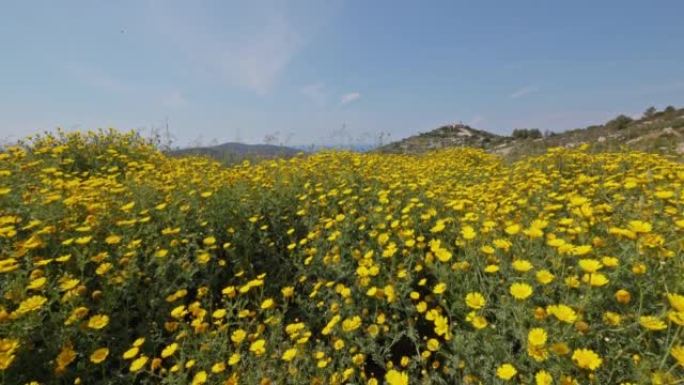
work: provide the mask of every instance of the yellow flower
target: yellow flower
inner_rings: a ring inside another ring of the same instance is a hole
[[[477,235],[477,232],[470,226],[467,225],[462,227],[461,232],[462,237],[466,240],[470,240],[474,239]]]
[[[345,319],[342,323],[342,327],[343,331],[347,332],[352,331],[357,329],[361,326],[362,322],[361,318],[359,316],[355,316],[350,318]]]
[[[555,343],[550,346],[550,350],[556,354],[561,356],[570,353],[570,350],[567,344],[563,342],[558,342],[560,343]]]
[[[388,385],[409,385],[409,378],[407,373],[398,371],[394,369],[390,369],[385,375],[385,380]]]
[[[225,318],[227,314],[227,310],[225,309],[216,309],[212,314],[212,318],[216,319],[220,319]]]
[[[617,326],[621,323],[622,319],[622,317],[617,313],[608,311],[604,313],[603,318],[604,322],[612,326]]]
[[[43,287],[47,281],[47,277],[40,277],[33,280],[27,285],[27,289],[35,290],[39,289]]]
[[[474,311],[472,311],[467,314],[466,319],[467,322],[471,323],[472,326],[479,330],[485,328],[488,324],[487,320],[483,317],[479,315]]]
[[[670,304],[673,308],[680,312],[684,312],[684,295],[674,294],[668,294],[667,297]]]
[[[471,292],[466,295],[465,299],[467,306],[473,309],[480,309],[485,306],[486,302],[485,298],[484,297],[481,293],[477,292]]]
[[[77,355],[71,346],[72,345],[66,344],[68,345],[63,346],[55,361],[56,365],[55,371],[58,373],[64,372],[67,366],[74,361]]]
[[[449,329],[449,325],[448,318],[440,315],[438,315],[434,320],[435,327],[434,329],[436,334],[441,336],[444,335],[448,334]]]
[[[652,316],[640,316],[639,321],[640,325],[648,330],[657,331],[663,330],[667,328],[667,324],[659,318]]]
[[[652,231],[652,226],[650,223],[641,221],[639,220],[633,220],[628,222],[628,229],[635,233],[648,233]]]
[[[534,268],[533,264],[530,261],[522,259],[517,259],[519,260],[515,260],[512,264],[513,269],[520,272],[526,272]]]
[[[509,290],[511,295],[516,299],[520,300],[524,300],[531,296],[533,292],[533,290],[531,286],[525,283],[515,283],[510,286]]]
[[[553,381],[553,380],[552,376],[545,370],[541,370],[535,374],[535,385],[552,385]]]
[[[444,283],[438,283],[433,289],[433,293],[436,294],[441,294],[445,292],[447,287],[448,286]]]
[[[80,280],[75,278],[63,277],[60,281],[60,290],[63,291],[67,291],[72,289],[76,287],[80,282]]]
[[[221,362],[218,362],[213,365],[212,364],[211,371],[213,373],[221,373],[225,371],[226,367],[225,363]]]
[[[206,371],[200,371],[194,375],[192,380],[191,385],[201,385],[206,383],[208,375]]]
[[[597,260],[593,259],[580,259],[579,264],[580,268],[585,272],[590,273],[594,273],[601,269],[603,266],[601,262]]]
[[[102,362],[107,358],[109,353],[109,349],[107,348],[100,348],[98,349],[97,349],[91,354],[89,358],[92,363],[98,364]]]
[[[143,355],[131,362],[129,369],[130,372],[136,372],[142,369],[147,362],[148,361],[148,357]]]
[[[259,356],[265,353],[266,351],[265,347],[266,343],[266,341],[262,339],[260,339],[251,343],[249,350],[257,356]]]
[[[240,329],[236,329],[231,335],[231,341],[235,343],[236,345],[241,343],[246,337],[247,334],[245,330]]]
[[[599,287],[604,286],[609,283],[609,281],[607,277],[603,274],[599,273],[593,273],[589,274],[585,274],[582,278],[583,282],[588,283],[592,286],[594,286]]]
[[[452,253],[446,249],[442,248],[439,249],[435,251],[435,255],[439,261],[444,262],[448,262],[452,257]]]
[[[440,346],[440,344],[438,340],[434,338],[430,338],[427,342],[427,349],[430,351],[434,352],[438,350]]]
[[[672,347],[670,354],[675,358],[677,362],[680,366],[684,367],[684,345],[680,345]]]
[[[213,246],[215,243],[216,245],[216,238],[212,236],[210,236],[203,239],[203,244],[206,246]]]
[[[136,357],[139,351],[139,348],[134,346],[135,347],[132,347],[123,353],[122,357],[127,360]]]
[[[228,364],[231,366],[233,366],[240,362],[241,357],[239,353],[234,353],[229,357]]]
[[[136,202],[132,201],[128,203],[123,205],[120,207],[122,211],[128,211],[132,209],[135,205],[135,203]]]
[[[571,254],[577,256],[582,256],[587,254],[591,252],[592,250],[592,246],[590,245],[576,245],[578,246],[573,246],[571,250]]]
[[[174,342],[175,343],[172,343],[167,346],[162,350],[161,355],[162,358],[166,358],[171,356],[177,351],[179,344]]]
[[[87,325],[89,328],[98,330],[103,328],[107,326],[109,322],[109,317],[108,315],[98,314],[99,315],[95,315],[91,316],[89,320]]]
[[[209,262],[211,258],[211,254],[207,252],[202,252],[197,255],[197,262],[201,264],[205,264]]]
[[[617,291],[616,290],[615,297],[617,302],[623,304],[628,304],[631,300],[631,295],[627,290],[621,289]]]
[[[266,310],[271,308],[274,307],[275,302],[274,301],[272,298],[267,298],[261,303],[260,307],[262,310]]]
[[[10,365],[12,364],[16,357],[13,353],[4,352],[0,352],[0,371],[3,371],[9,368]]]
[[[84,307],[78,307],[72,311],[70,315],[64,323],[66,325],[70,325],[79,320],[83,318],[88,314],[89,310],[88,308]]]
[[[619,259],[614,257],[604,256],[601,260],[604,266],[611,268],[611,267],[615,267],[619,266]]]
[[[36,295],[37,296],[32,296],[28,298],[20,303],[18,308],[15,310],[15,314],[20,315],[26,314],[26,313],[39,310],[47,301],[47,298],[42,296]]]
[[[528,343],[527,349],[528,355],[538,362],[542,362],[546,360],[548,357],[548,352],[545,346],[536,346],[529,344]]]
[[[674,323],[681,326],[684,326],[684,311],[669,311],[667,314],[669,320]]]
[[[88,244],[92,240],[92,236],[83,236],[85,237],[80,237],[76,238],[75,243],[79,245],[84,245]]]
[[[528,342],[530,345],[537,346],[542,346],[546,343],[547,339],[547,334],[545,330],[541,328],[532,328],[528,333]]]
[[[510,235],[514,235],[516,234],[520,231],[521,227],[521,226],[517,224],[513,224],[508,226],[503,230],[508,234]]]
[[[282,354],[281,359],[284,361],[289,362],[293,360],[296,357],[297,353],[298,352],[296,348],[291,348],[289,349],[288,349]]]
[[[283,294],[283,298],[289,298],[293,297],[294,293],[294,287],[290,286],[286,287],[283,287],[281,290],[282,296]]]
[[[437,220],[435,224],[430,230],[431,233],[438,233],[444,230],[445,226],[445,221],[443,220]]]
[[[555,277],[550,271],[543,269],[545,270],[540,270],[535,274],[536,279],[540,284],[545,285],[546,285],[552,282],[555,278]]]
[[[602,365],[602,360],[598,354],[593,351],[589,349],[577,349],[573,351],[572,359],[579,368],[593,370],[591,371],[595,370]]]
[[[568,323],[574,323],[577,319],[577,313],[573,309],[566,305],[560,304],[556,305],[549,305],[546,310],[548,314],[551,314],[559,320]]]
[[[120,236],[116,235],[110,235],[105,238],[105,243],[110,245],[119,244],[122,238]]]
[[[496,373],[497,377],[503,380],[509,380],[513,378],[518,373],[516,368],[511,364],[507,363],[504,363],[497,368]]]

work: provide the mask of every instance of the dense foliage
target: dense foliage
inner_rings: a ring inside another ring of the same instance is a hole
[[[683,165],[661,156],[638,153],[587,154],[584,149],[556,150],[508,165],[495,156],[473,149],[446,150],[415,156],[333,152],[226,168],[203,158],[168,158],[134,134],[102,133],[44,135],[0,152],[0,381],[4,384],[108,383],[117,384],[499,384],[675,384],[684,381],[684,260]]]

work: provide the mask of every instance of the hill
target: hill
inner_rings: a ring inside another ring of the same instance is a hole
[[[590,143],[595,151],[612,151],[624,148],[628,149],[669,154],[684,154],[684,108],[680,109],[669,107],[660,112],[650,109],[639,119],[634,119],[621,115],[603,124],[565,131],[560,133],[548,133],[543,136],[539,130],[514,130],[511,136],[497,135],[461,124],[443,126],[431,131],[406,138],[379,148],[377,151],[387,153],[420,153],[435,149],[450,147],[476,147],[511,158],[518,158],[525,155],[541,154],[551,147],[573,147],[583,143]]]
[[[452,124],[439,127],[431,131],[413,136],[388,144],[377,149],[377,151],[387,153],[420,153],[433,150],[450,147],[469,147],[482,148],[486,149],[505,144],[511,141],[512,138],[498,135],[481,130],[475,129],[467,125],[461,124]]]
[[[268,159],[280,157],[291,157],[301,152],[300,150],[284,146],[265,144],[248,144],[233,142],[227,142],[216,146],[194,147],[174,150],[170,151],[170,155],[179,156],[198,155],[207,156],[224,163],[232,163],[244,160]]]

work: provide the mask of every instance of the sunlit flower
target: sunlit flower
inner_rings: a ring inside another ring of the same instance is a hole
[[[107,326],[109,323],[109,316],[107,315],[102,314],[98,314],[90,317],[90,318],[87,325],[89,328],[98,330],[103,328]]]
[[[473,309],[480,309],[485,306],[486,302],[485,298],[484,297],[481,293],[477,292],[471,292],[466,295],[465,299],[467,306]]]
[[[109,353],[109,349],[105,348],[99,348],[92,352],[89,358],[92,363],[98,364],[104,361],[107,357]]]
[[[398,371],[391,368],[385,375],[385,380],[388,385],[409,385],[409,377],[407,373]]]
[[[524,300],[528,298],[532,295],[533,291],[532,287],[525,283],[515,283],[511,285],[509,290],[511,295],[516,299],[520,300]]]
[[[654,316],[640,316],[639,319],[639,324],[643,327],[649,330],[656,331],[663,330],[667,328],[667,324],[659,318]]]
[[[589,349],[577,349],[573,352],[572,359],[578,367],[584,369],[595,370],[600,367],[603,361],[598,354],[593,351]]]
[[[518,372],[514,366],[508,363],[504,363],[497,368],[496,373],[497,377],[503,380],[509,380],[516,376]]]

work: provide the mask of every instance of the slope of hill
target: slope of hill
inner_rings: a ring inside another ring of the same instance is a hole
[[[406,138],[396,142],[390,143],[377,149],[377,151],[387,153],[420,153],[432,150],[449,147],[470,147],[483,148],[487,149],[496,146],[505,144],[511,141],[511,138],[494,134],[484,131],[475,129],[463,124],[453,124],[443,126],[431,131]]]
[[[625,148],[635,150],[673,154],[684,154],[684,108],[680,109],[669,107],[661,112],[652,111],[635,120],[622,115],[604,124],[539,136],[520,137],[519,135],[503,136],[493,134],[463,125],[451,125],[441,127],[429,132],[409,137],[397,142],[391,143],[378,149],[379,152],[398,153],[420,153],[435,149],[447,147],[476,147],[514,159],[526,155],[540,154],[552,147],[573,147],[583,143],[590,143],[595,151],[613,151]]]
[[[232,163],[248,159],[250,160],[263,159],[267,159],[279,157],[291,157],[301,152],[300,150],[284,146],[265,144],[248,144],[233,142],[227,142],[216,146],[196,147],[174,150],[170,152],[171,155],[178,156],[198,155],[207,156],[225,163]]]

